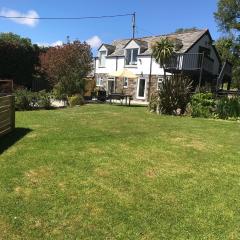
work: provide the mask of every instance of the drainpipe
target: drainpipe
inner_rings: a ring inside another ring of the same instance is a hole
[[[152,67],[153,57],[151,54],[150,67],[149,81],[148,94],[148,101],[150,101],[150,94],[151,90],[150,92],[151,86],[152,72]]]
[[[115,77],[114,88],[114,92],[116,92],[117,86],[117,82]],[[118,56],[116,56],[116,72],[118,69]]]

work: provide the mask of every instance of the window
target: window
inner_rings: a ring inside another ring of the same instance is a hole
[[[146,80],[142,78],[141,77],[138,81],[137,97],[137,98],[141,99],[145,99],[145,94]]]
[[[99,58],[99,66],[101,67],[105,67],[107,52],[108,51],[100,51]]]
[[[211,49],[205,47],[199,46],[199,53],[204,53],[205,57],[208,56],[206,57],[210,57],[211,53]]]
[[[157,90],[161,90],[162,88],[162,86],[164,79],[165,78],[162,77],[158,78],[157,89]]]
[[[128,78],[124,78],[123,86],[124,88],[128,88]]]
[[[137,63],[138,49],[136,48],[134,49],[127,49],[126,52],[126,65],[137,65]]]
[[[96,86],[100,86],[99,87],[103,86],[103,78],[97,78],[96,81]]]
[[[108,82],[107,87],[108,93],[114,93],[115,91],[115,78],[108,78]]]

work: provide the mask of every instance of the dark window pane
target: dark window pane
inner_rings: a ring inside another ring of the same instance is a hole
[[[139,79],[140,83],[139,81],[139,89],[138,96],[140,97],[144,97],[145,91],[145,79]]]
[[[133,50],[132,55],[132,64],[136,64],[137,62],[138,49],[133,49],[132,52]]]
[[[126,65],[130,65],[131,61],[131,49],[127,50],[126,51]]]

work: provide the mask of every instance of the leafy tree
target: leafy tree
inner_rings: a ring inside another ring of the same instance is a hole
[[[14,83],[19,85],[23,85],[30,88],[32,83],[32,79],[35,72],[35,68],[38,63],[38,59],[39,49],[37,45],[33,45],[30,39],[26,38],[23,38],[18,35],[11,33],[1,33],[0,36],[0,79],[13,79]]]
[[[92,55],[90,47],[86,42],[82,43],[78,41],[74,41],[73,43],[64,44],[63,46],[59,46],[50,48],[45,53],[41,54],[40,58],[42,71],[46,74],[52,86],[53,86],[57,89],[58,95],[63,95],[70,96],[74,94],[83,94],[85,82],[84,79],[91,70],[92,68]]]
[[[240,31],[240,0],[219,0],[218,4],[218,8],[216,13],[214,14],[215,16],[215,18],[221,30],[224,31],[230,32],[233,30],[235,30]]]

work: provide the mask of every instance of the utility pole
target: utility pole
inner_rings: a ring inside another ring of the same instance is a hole
[[[70,36],[67,36],[67,44],[70,44]]]
[[[134,12],[132,16],[132,32],[133,30],[132,35],[133,40],[135,38],[136,24],[136,13]]]

